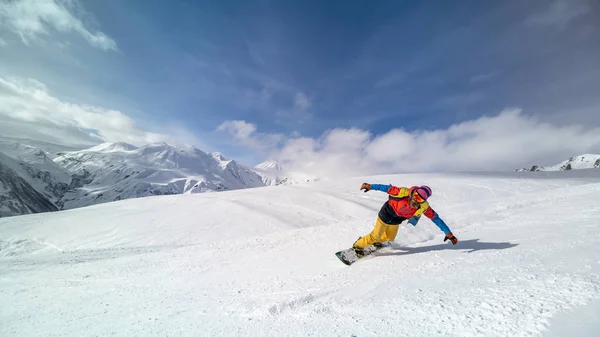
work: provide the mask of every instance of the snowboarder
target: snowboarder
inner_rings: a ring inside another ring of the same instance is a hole
[[[372,245],[380,247],[394,240],[397,234],[399,226],[404,220],[409,219],[409,222],[415,227],[419,218],[423,214],[434,222],[445,234],[444,242],[450,240],[454,246],[458,243],[458,239],[454,236],[450,229],[434,210],[429,205],[427,200],[432,194],[432,190],[428,186],[398,187],[391,185],[375,184],[363,183],[360,189],[366,193],[370,190],[376,190],[388,193],[389,198],[379,211],[375,226],[372,232],[358,239],[353,245],[353,247],[357,255],[363,255],[366,247]]]

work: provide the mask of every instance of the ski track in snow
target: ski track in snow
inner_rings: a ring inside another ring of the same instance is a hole
[[[541,176],[531,175],[404,175],[367,177],[294,186],[281,186],[204,195],[187,195],[141,198],[65,211],[0,219],[0,304],[0,331],[1,336],[224,336],[550,336],[576,318],[568,315],[582,308],[596,308],[600,300],[600,206],[600,174],[566,172]],[[365,194],[357,189],[363,181],[411,185],[425,182],[435,190],[431,202],[461,241],[455,246],[442,242],[443,234],[424,216],[417,227],[401,225],[396,242],[351,266],[342,265],[334,254],[370,231],[386,194],[374,191]]]

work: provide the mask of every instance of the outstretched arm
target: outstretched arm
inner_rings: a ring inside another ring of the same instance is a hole
[[[389,189],[393,187],[390,183],[390,185],[378,184],[371,184],[369,189],[381,191],[387,193],[388,193]]]
[[[457,244],[458,241],[444,221],[440,218],[438,214],[430,207],[428,207],[424,213],[424,214],[434,222],[438,228],[444,232],[445,236],[445,237],[444,241],[449,240],[453,243],[451,244]]]
[[[377,190],[385,192],[391,187],[391,185],[371,184],[367,183],[363,183],[361,186],[360,190],[364,190],[365,193],[371,190]]]
[[[366,192],[370,190],[376,190],[381,191],[387,193],[391,195],[400,197],[409,195],[408,194],[408,188],[404,187],[400,187],[394,186],[390,184],[386,185],[382,184],[375,184],[363,183],[360,189],[365,191]]]
[[[449,234],[453,233],[451,231],[444,221],[440,218],[438,214],[434,214],[436,215],[431,219],[436,225],[439,229],[445,233],[443,234]]]

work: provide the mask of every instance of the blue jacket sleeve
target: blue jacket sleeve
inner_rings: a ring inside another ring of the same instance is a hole
[[[371,190],[376,190],[380,191],[385,192],[387,193],[389,189],[392,185],[375,184],[371,184],[370,187]]]
[[[439,216],[437,213],[436,213],[434,217],[431,220],[446,234],[450,234],[451,232],[451,231],[447,225],[445,223]]]

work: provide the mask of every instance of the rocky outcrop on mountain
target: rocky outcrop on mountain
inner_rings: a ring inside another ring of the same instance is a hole
[[[28,174],[31,179],[38,181],[39,185],[43,186],[43,191],[40,191],[52,200],[60,200],[65,193],[71,188],[70,184],[63,181],[57,179],[56,174],[49,171],[45,171],[38,168],[30,164],[24,163],[20,164],[24,171]]]
[[[2,161],[11,165],[13,169],[35,189],[56,205],[69,189],[72,178],[66,171],[54,162],[50,154],[34,146],[25,144],[14,139],[0,138],[0,153],[5,155]],[[60,149],[61,147],[42,142],[40,145],[44,146],[45,148]]]
[[[0,217],[37,213],[44,212],[57,211],[58,209],[47,197],[40,193],[25,179],[12,168],[7,162],[11,161],[10,158],[0,155]]]

